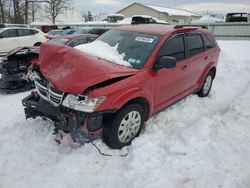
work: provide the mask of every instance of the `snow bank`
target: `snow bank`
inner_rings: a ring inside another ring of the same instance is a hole
[[[250,60],[249,56],[250,42],[234,41],[219,41],[222,51],[218,66],[217,75],[210,96],[202,99],[195,95],[191,95],[176,104],[157,114],[148,121],[142,135],[135,140],[130,147],[120,150],[111,150],[99,140],[95,142],[102,152],[115,155],[129,152],[128,157],[106,157],[99,154],[95,147],[89,144],[77,149],[71,149],[67,147],[56,145],[53,141],[52,124],[39,118],[35,120],[25,120],[20,100],[30,92],[12,95],[0,95],[0,187],[17,188],[23,187],[40,188],[51,187],[55,188],[78,187],[90,188],[95,187],[123,188],[130,187],[205,188],[209,187],[236,188],[250,188],[250,133],[250,111],[249,107],[250,101]]]
[[[111,47],[109,44],[99,40],[95,41],[94,41],[91,43],[84,44],[74,47],[77,49],[88,54],[99,58],[104,59],[108,61],[113,62],[117,64],[129,67],[131,67],[131,64],[128,62],[123,60],[124,56],[124,54],[119,54],[117,49],[118,47],[118,45]]]

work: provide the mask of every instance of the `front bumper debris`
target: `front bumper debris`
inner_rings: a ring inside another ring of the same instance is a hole
[[[102,116],[101,114],[77,112],[78,111],[71,110],[62,106],[55,107],[48,102],[43,99],[34,92],[22,100],[22,103],[24,107],[26,118],[31,118],[42,117],[50,119],[54,122],[55,129],[55,133],[62,131],[70,134],[73,140],[78,143],[83,144],[91,141],[101,136],[102,128]]]

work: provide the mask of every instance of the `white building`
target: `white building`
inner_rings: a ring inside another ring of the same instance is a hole
[[[126,7],[119,11],[117,13],[125,15],[126,17],[130,17],[134,15],[148,15],[165,21],[172,22],[183,23],[188,24],[193,20],[199,19],[201,16],[196,14],[182,9],[178,9],[174,8],[164,7],[152,5],[139,3],[135,2]]]

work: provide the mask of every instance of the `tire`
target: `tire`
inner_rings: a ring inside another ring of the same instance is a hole
[[[119,111],[111,118],[111,122],[110,126],[104,126],[103,131],[103,138],[106,144],[112,148],[115,149],[120,149],[126,145],[130,145],[133,139],[139,135],[141,131],[145,121],[145,117],[143,108],[138,104],[134,103],[124,107],[124,108]]]
[[[213,73],[210,71],[206,77],[203,83],[202,87],[197,93],[198,96],[201,97],[207,97],[209,95],[212,85],[214,77]]]

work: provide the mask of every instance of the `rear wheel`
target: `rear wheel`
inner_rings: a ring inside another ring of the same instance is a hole
[[[198,94],[199,97],[207,97],[209,95],[212,85],[214,77],[213,79],[213,73],[210,71],[206,77],[203,84],[201,89],[199,90],[197,94]]]
[[[115,149],[119,149],[125,146],[130,144],[132,140],[140,134],[142,128],[145,121],[144,111],[142,107],[138,104],[130,104],[121,110],[116,114],[114,116],[111,121],[110,126],[105,126],[103,130],[103,137],[105,142],[111,147]]]

